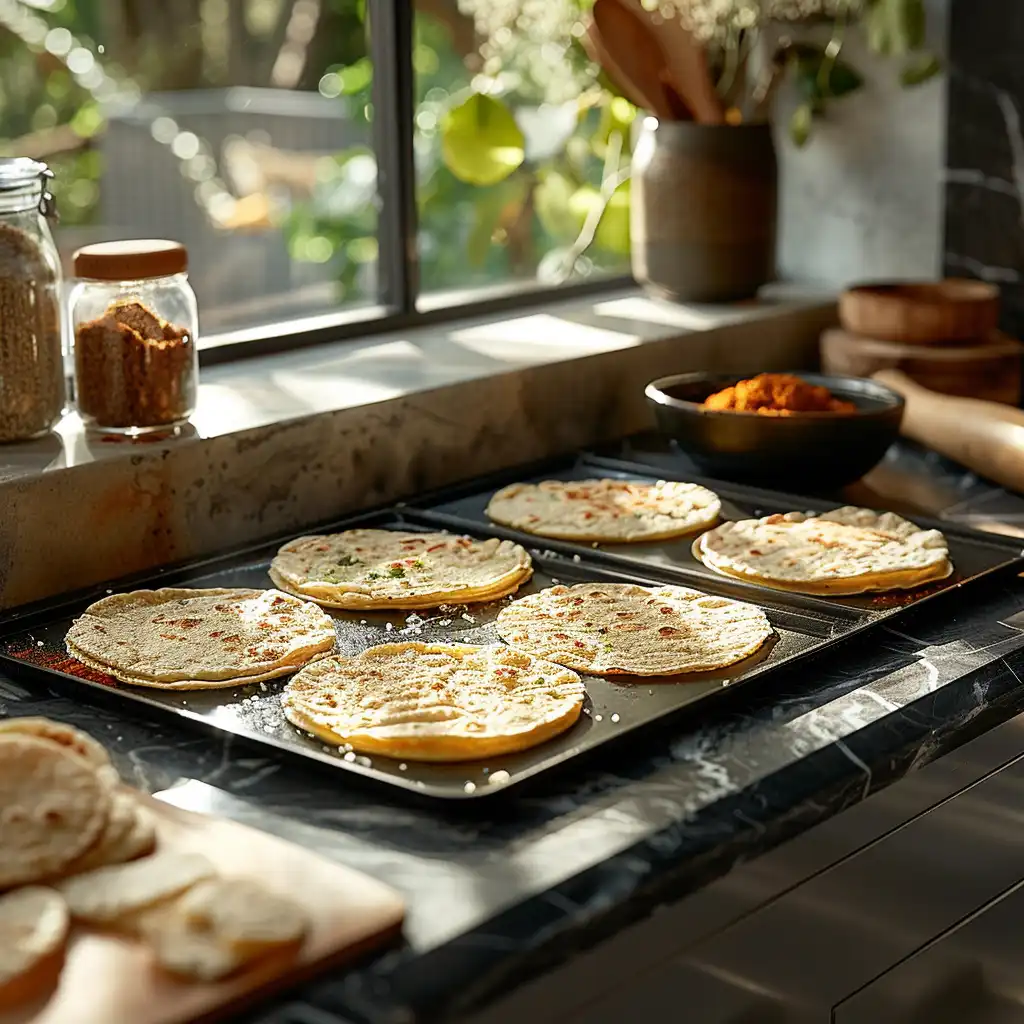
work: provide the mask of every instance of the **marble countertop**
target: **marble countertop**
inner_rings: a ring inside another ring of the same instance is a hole
[[[343,976],[326,978],[250,1019],[258,1024],[305,1019],[286,1007],[314,1006],[320,1020],[390,1022],[445,1019],[485,1004],[502,992],[645,916],[658,905],[696,891],[734,866],[815,825],[972,736],[1024,710],[1024,581],[1003,578],[966,603],[954,591],[868,638],[848,640],[842,659],[819,657],[774,676],[763,692],[738,691],[696,722],[619,747],[604,761],[554,775],[542,788],[467,812],[398,802],[375,790],[343,788],[327,773],[311,772],[226,738],[190,733],[170,722],[139,718],[129,711],[101,709],[0,677],[0,714],[44,714],[88,729],[110,747],[126,780],[187,807],[230,817],[279,834],[384,880],[406,895],[409,911],[405,945]],[[910,507],[922,493],[941,506],[924,510],[975,525],[1024,523],[1024,500],[988,486],[931,454],[901,445],[881,468],[878,480],[902,480]]]

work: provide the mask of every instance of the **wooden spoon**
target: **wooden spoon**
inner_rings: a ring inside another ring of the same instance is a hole
[[[672,119],[672,108],[665,94],[663,85],[657,76],[657,67],[653,76],[648,73],[641,72],[639,81],[634,77],[635,67],[623,67],[619,61],[619,46],[610,50],[596,22],[591,22],[587,27],[582,42],[590,58],[602,67],[627,99],[635,106],[666,120]]]
[[[619,15],[602,14],[608,25],[602,24],[602,34],[614,33],[625,37],[628,22],[639,23],[644,37],[651,39],[660,50],[677,91],[698,122],[709,124],[723,124],[726,120],[726,108],[716,90],[704,49],[677,17],[655,19],[638,0],[603,0],[603,4],[609,11],[616,7]],[[600,0],[595,0],[594,15],[597,22],[597,7]],[[640,35],[634,27],[634,36]]]
[[[875,379],[902,394],[907,402],[901,429],[903,435],[934,449],[965,466],[976,473],[1012,490],[1024,493],[1024,411],[994,402],[942,395],[920,386],[898,370],[883,370],[873,374]]]
[[[646,24],[624,8],[615,0],[594,0],[591,26],[612,65],[602,64],[617,81],[630,82],[637,94],[645,97],[645,103],[637,104],[664,120],[673,120],[673,105],[666,96],[661,75],[668,70],[666,55]],[[619,74],[612,73],[611,66],[619,68]]]

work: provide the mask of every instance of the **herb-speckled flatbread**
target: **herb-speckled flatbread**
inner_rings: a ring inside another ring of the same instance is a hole
[[[439,532],[425,533],[375,529],[355,529],[331,535],[301,537],[283,546],[271,564],[270,576],[278,587],[326,606],[345,609],[423,609],[449,604],[491,601],[514,592],[532,573],[531,557],[523,547],[506,540],[491,539],[481,540]]]

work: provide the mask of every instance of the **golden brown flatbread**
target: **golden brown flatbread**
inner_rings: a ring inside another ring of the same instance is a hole
[[[283,711],[291,723],[336,746],[349,745],[357,751],[408,760],[441,761],[475,760],[528,749],[565,731],[578,720],[586,693],[577,673],[499,645],[427,644],[412,642],[377,646],[352,657],[333,657],[308,667],[291,680],[282,697]]]
[[[546,481],[539,483],[517,483],[499,490],[491,499],[485,512],[495,522],[535,535],[568,541],[617,543],[648,542],[683,536],[712,525],[720,515],[721,503],[717,495],[700,485],[682,482],[649,483],[616,479],[594,479],[577,481]]]

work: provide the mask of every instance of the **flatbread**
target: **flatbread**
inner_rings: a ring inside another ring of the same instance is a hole
[[[219,941],[216,937],[191,926],[179,915],[171,909],[147,916],[142,929],[146,942],[151,946],[157,964],[165,971],[177,977],[193,981],[212,982],[222,979],[242,968],[250,958]]]
[[[531,558],[524,548],[509,541],[494,539],[480,540],[444,533],[422,533],[360,528],[330,535],[301,537],[283,546],[271,563],[269,575],[279,588],[329,607],[353,609],[391,608],[412,609],[434,608],[441,604],[465,603],[494,600],[512,593],[532,575]]]
[[[215,589],[198,590],[163,589],[112,595],[90,606],[68,631],[66,645],[70,655],[127,683],[164,689],[197,689],[231,687],[275,678],[295,671],[312,659],[333,649],[337,638],[331,618],[313,604],[275,590]]]
[[[62,967],[70,922],[66,904],[59,894],[52,889],[36,886],[26,886],[0,897],[0,1013],[38,996],[56,981]]]
[[[137,916],[137,929],[153,949],[157,963],[169,973],[194,980],[213,981],[226,976],[265,954],[290,948],[297,950],[309,926],[308,917],[301,907],[250,879],[228,879],[216,877],[199,883],[172,902]]]
[[[94,766],[65,748],[43,739],[10,732],[0,735],[0,890],[56,876],[95,842],[106,824],[110,803],[110,786]]]
[[[129,863],[103,867],[73,877],[62,882],[56,887],[66,901],[73,917],[90,923],[116,926],[121,919],[130,920],[134,914],[179,894],[215,874],[214,866],[201,854],[170,851]]]
[[[776,589],[816,595],[845,595],[908,589],[948,577],[953,571],[945,536],[935,529],[926,530],[894,514],[847,506],[815,517],[797,512],[738,522],[727,522],[698,538],[693,551],[703,563],[719,573]]]
[[[300,942],[309,927],[308,917],[304,910],[292,900],[274,893],[256,881],[242,878],[214,878],[198,884],[180,898],[175,909],[191,928],[215,935],[218,941],[246,957],[256,956],[277,948]]]
[[[155,827],[149,814],[140,804],[136,792],[126,788],[120,788],[113,792],[109,813],[105,827],[95,843],[82,855],[64,869],[62,875],[67,877],[110,865],[123,863],[152,852],[155,847]]]
[[[307,668],[290,681],[282,697],[283,712],[294,725],[336,745],[350,744],[357,751],[410,760],[439,761],[475,760],[528,749],[569,729],[580,715],[586,693],[576,673],[498,645],[427,644],[412,642],[377,646],[352,657],[334,657]]]
[[[71,726],[40,717],[25,716],[0,720],[0,734],[21,734],[43,739],[63,747],[82,758],[100,770],[111,766],[110,758],[105,748],[91,736]]]
[[[487,515],[496,522],[535,535],[568,541],[625,543],[654,541],[682,536],[710,526],[717,521],[721,510],[720,498],[707,488],[691,483],[662,481],[651,483],[613,479],[591,479],[578,481],[546,481],[539,483],[518,483],[505,487],[493,495],[486,509]]]
[[[714,670],[736,663],[755,653],[774,632],[764,612],[755,606],[677,586],[645,587],[629,584],[588,583],[571,586],[556,586],[511,603],[500,611],[496,621],[497,634],[516,649],[582,671],[602,675],[662,676]]]

